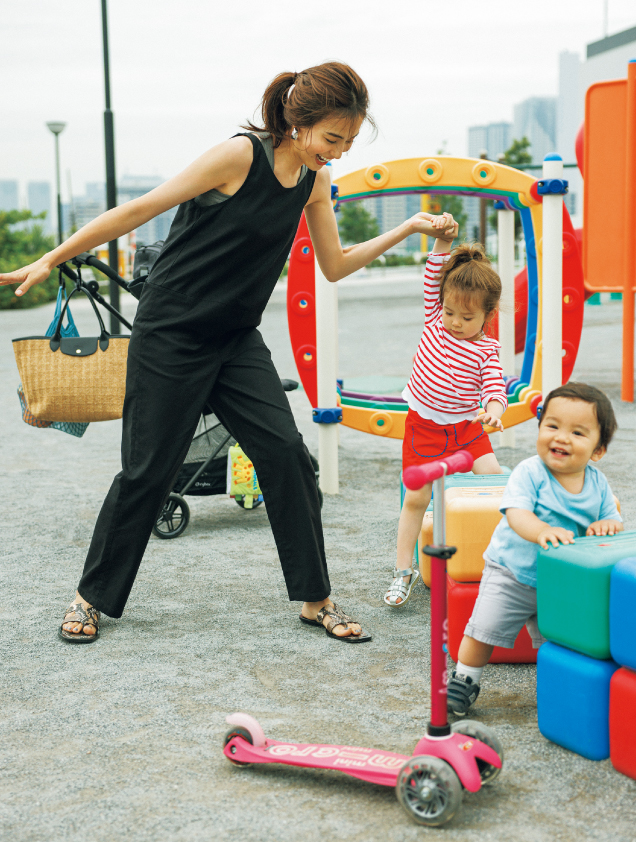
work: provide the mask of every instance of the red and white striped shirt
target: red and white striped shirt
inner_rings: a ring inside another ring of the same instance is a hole
[[[444,328],[442,320],[442,306],[439,300],[439,273],[448,255],[430,254],[425,267],[424,282],[425,327],[416,352],[412,374],[402,396],[409,406],[422,417],[442,425],[455,424],[461,421],[474,419],[478,413],[480,399],[485,409],[490,400],[498,400],[505,409],[508,405],[502,371],[498,356],[500,345],[494,338],[485,337],[476,341],[457,340]]]

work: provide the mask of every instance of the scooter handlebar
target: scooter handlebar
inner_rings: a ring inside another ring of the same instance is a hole
[[[473,467],[474,457],[467,451],[463,450],[457,452],[445,459],[418,466],[412,466],[405,469],[403,476],[404,485],[411,490],[416,490],[444,475],[468,471]]]

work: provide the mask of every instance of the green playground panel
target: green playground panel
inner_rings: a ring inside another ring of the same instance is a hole
[[[539,550],[537,591],[538,621],[541,634],[549,640],[594,658],[603,660],[611,658],[609,640],[609,612],[610,574],[617,561],[636,555],[636,531],[627,531],[614,536],[576,538],[574,544]]]

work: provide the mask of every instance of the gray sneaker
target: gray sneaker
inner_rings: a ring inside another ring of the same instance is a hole
[[[474,682],[470,677],[463,675],[457,675],[456,671],[453,671],[451,679],[448,683],[447,690],[447,704],[448,712],[460,716],[464,716],[470,707],[478,697],[480,690],[480,685]]]

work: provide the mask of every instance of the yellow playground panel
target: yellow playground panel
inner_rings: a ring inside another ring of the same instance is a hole
[[[432,158],[410,158],[381,163],[337,178],[338,202],[355,200],[383,195],[394,195],[404,193],[423,193],[474,196],[503,201],[510,210],[529,211],[537,258],[541,256],[542,218],[542,203],[530,193],[537,180],[517,169],[487,160],[439,156]],[[369,433],[400,439],[404,438],[406,406],[378,398],[369,401],[369,396],[341,398],[342,424]],[[518,401],[509,405],[502,418],[505,427],[510,427],[534,417],[530,404],[533,398],[541,393],[541,290],[542,260],[537,259],[539,300],[538,311],[536,353],[533,347],[532,373],[528,385],[518,393]]]

